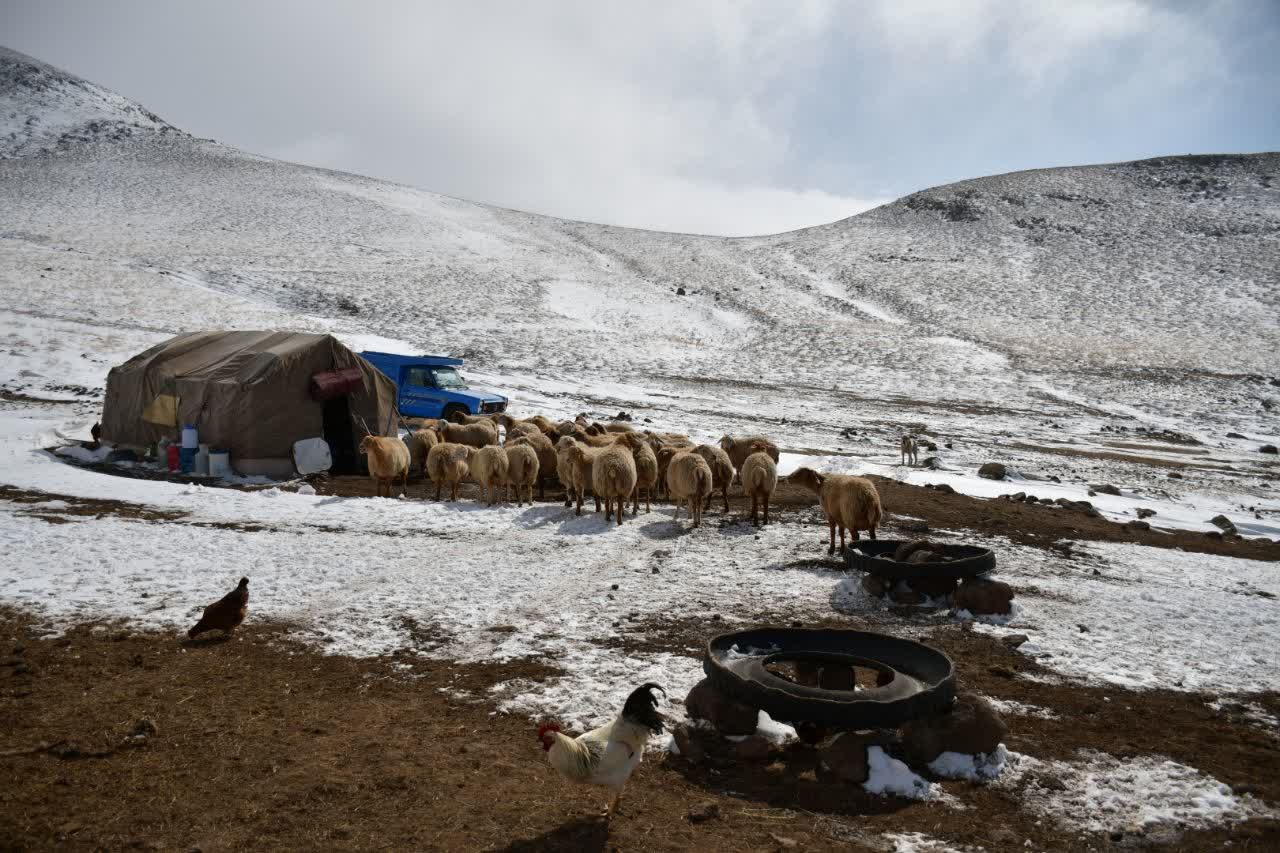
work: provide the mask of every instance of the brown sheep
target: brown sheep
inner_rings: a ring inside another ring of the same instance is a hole
[[[671,494],[668,482],[668,473],[671,460],[679,453],[691,451],[693,447],[660,445],[655,454],[658,465],[658,477],[657,488],[660,496],[670,498]]]
[[[505,502],[508,473],[508,458],[504,448],[496,445],[490,445],[474,452],[470,457],[470,477],[482,487],[483,499],[491,506],[497,501]]]
[[[594,491],[594,483],[593,468],[596,457],[602,451],[598,448],[590,447],[569,439],[572,443],[566,449],[567,457],[571,464],[571,477],[573,485],[573,491],[576,498],[576,514],[581,516],[583,499],[588,488],[592,489],[596,506],[594,511],[599,512],[601,508],[600,495]]]
[[[852,531],[852,541],[859,541],[859,529],[868,529],[871,540],[875,539],[875,529],[883,515],[878,491],[869,479],[846,475],[822,474],[805,466],[794,471],[787,480],[810,489],[818,495],[823,511],[827,516],[830,533],[829,554],[835,554],[835,530],[839,527],[841,553],[845,548],[845,529]]]
[[[734,480],[736,473],[735,468],[728,455],[723,449],[710,445],[702,444],[694,448],[694,452],[703,457],[707,462],[712,471],[714,480],[713,489],[722,491],[725,514],[730,510],[727,495],[730,486]]]
[[[458,501],[459,483],[468,476],[470,457],[474,449],[461,444],[442,442],[432,447],[428,453],[426,462],[427,474],[436,485],[435,500],[440,501],[442,484],[450,483],[451,493],[450,501]]]
[[[751,521],[754,526],[759,526],[758,509],[759,504],[763,503],[763,522],[766,526],[769,522],[769,502],[777,483],[777,475],[776,464],[765,451],[761,450],[751,454],[744,462],[740,473],[744,492],[752,498]]]
[[[637,478],[636,465],[630,449],[622,444],[617,444],[599,450],[592,465],[592,486],[597,499],[604,498],[606,519],[616,515],[617,524],[622,525],[625,504],[635,489]]]
[[[491,445],[498,444],[497,425],[486,419],[463,425],[456,424],[442,419],[437,421],[436,430],[443,441],[453,443],[461,444],[479,449]]]
[[[572,506],[575,493],[574,462],[569,451],[576,443],[572,436],[562,436],[555,445],[557,460],[556,470],[557,476],[565,490],[565,507]]]
[[[711,496],[713,485],[713,475],[711,469],[703,457],[691,451],[686,450],[676,453],[671,460],[667,474],[668,488],[675,504],[673,522],[676,521],[681,503],[686,502],[693,520],[693,527],[700,527],[703,503]]]
[[[637,515],[641,490],[645,492],[646,512],[651,512],[651,503],[658,478],[658,463],[656,455],[645,438],[635,432],[627,434],[620,442],[630,449],[635,462],[637,473],[637,480],[634,492],[633,515]]]
[[[558,474],[558,458],[555,446],[544,434],[536,435],[518,435],[514,437],[509,437],[506,443],[508,447],[522,444],[532,447],[536,454],[539,465],[537,481],[539,489],[539,499],[545,499],[546,481]]]
[[[720,439],[719,446],[728,453],[731,462],[736,468],[740,469],[747,456],[758,450],[752,447],[757,444],[761,445],[761,449],[769,455],[776,464],[779,460],[779,449],[772,441],[761,436],[753,436],[738,438],[726,435]]]
[[[540,462],[537,451],[523,439],[518,442],[510,442],[504,447],[507,458],[507,487],[514,490],[518,507],[523,504],[523,498],[526,492],[529,503],[533,504],[533,486],[538,480]]]
[[[612,422],[604,426],[606,431],[613,433],[621,433],[632,432],[634,428],[630,424],[623,422]]]
[[[386,497],[391,497],[394,479],[400,478],[402,491],[405,487],[410,463],[410,452],[408,446],[397,437],[389,437],[366,435],[359,444],[358,452],[366,454],[370,476],[377,481],[377,496],[381,497],[385,486]]]
[[[459,410],[455,410],[449,413],[448,420],[453,423],[463,425],[479,423],[487,423],[496,424],[499,414],[472,415]]]
[[[426,457],[431,447],[440,442],[439,433],[429,429],[419,429],[410,433],[404,440],[410,451],[410,468],[418,466],[426,476]]]

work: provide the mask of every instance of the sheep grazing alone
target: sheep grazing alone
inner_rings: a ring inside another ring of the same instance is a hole
[[[435,446],[440,440],[438,433],[429,429],[419,429],[406,436],[404,440],[409,449],[410,455],[410,468],[419,467],[425,474],[426,457],[431,447]]]
[[[435,500],[440,501],[442,486],[447,482],[452,490],[450,500],[457,501],[460,482],[468,476],[470,459],[475,450],[464,445],[454,443],[442,442],[432,447],[428,452],[426,462],[427,474],[436,485]]]
[[[491,506],[498,500],[505,501],[508,472],[508,459],[505,449],[496,445],[490,445],[475,451],[470,458],[470,477],[482,487],[482,498]]]
[[[758,515],[759,505],[763,504],[763,523],[767,525],[769,521],[769,502],[777,483],[777,471],[776,462],[762,449],[747,456],[740,471],[744,494],[750,495],[752,500],[751,521],[754,526],[760,526]]]
[[[566,447],[566,453],[571,466],[572,489],[576,499],[576,514],[581,516],[583,499],[588,488],[592,489],[596,506],[594,511],[599,512],[601,508],[601,496],[594,491],[594,463],[601,449],[586,446],[568,437],[567,441],[572,443]],[[567,439],[562,439],[563,444]]]
[[[787,477],[789,481],[810,489],[818,495],[830,529],[830,541],[829,554],[835,553],[835,530],[839,527],[841,552],[845,549],[845,530],[851,531],[853,541],[858,541],[860,528],[868,530],[871,539],[875,540],[875,529],[881,519],[882,511],[879,495],[871,481],[864,478],[846,475],[822,474],[803,466]]]
[[[630,449],[636,466],[637,480],[634,492],[633,515],[637,515],[641,491],[645,492],[646,513],[651,512],[651,503],[658,478],[658,463],[656,455],[647,440],[640,434],[634,432],[626,434],[618,443]]]
[[[707,462],[713,473],[713,490],[720,490],[723,497],[725,514],[730,510],[727,495],[730,486],[735,478],[735,467],[726,451],[718,447],[702,444],[694,448],[694,452],[703,457]]]
[[[677,453],[671,459],[667,473],[667,486],[676,505],[672,521],[676,521],[681,503],[687,503],[695,528],[700,526],[703,505],[713,492],[713,475],[710,467],[702,456],[691,451],[685,450]]]
[[[605,503],[606,519],[615,516],[618,524],[622,524],[625,504],[635,489],[637,478],[637,470],[631,450],[625,444],[617,444],[599,450],[592,466],[592,484],[594,493],[599,501],[602,497]]]
[[[410,462],[410,452],[408,446],[397,437],[389,437],[366,435],[359,444],[358,451],[366,455],[370,476],[377,480],[377,495],[381,498],[385,487],[387,497],[391,497],[394,479],[400,478],[402,490],[405,486]]]
[[[437,421],[436,430],[443,441],[460,444],[478,449],[491,445],[499,444],[496,424],[488,419],[481,420],[467,424],[456,424],[442,419]]]
[[[735,438],[729,434],[720,439],[720,448],[729,454],[729,461],[733,463],[733,467],[740,468],[750,455],[757,452],[754,446],[759,444],[774,462],[778,462],[778,445],[761,435],[750,435],[743,438]]]
[[[901,438],[900,443],[901,456],[902,460],[901,464],[907,464],[909,458],[911,466],[918,464],[918,443],[914,436],[905,433]]]
[[[508,438],[505,446],[527,445],[535,451],[539,465],[537,481],[540,499],[545,499],[545,485],[547,480],[558,473],[558,456],[554,445],[551,440],[544,435],[518,435]]]
[[[533,504],[533,487],[538,478],[540,464],[537,451],[522,438],[519,443],[508,443],[504,449],[507,459],[507,475],[506,482],[508,489],[514,489],[517,505],[521,506],[526,495],[529,503]]]

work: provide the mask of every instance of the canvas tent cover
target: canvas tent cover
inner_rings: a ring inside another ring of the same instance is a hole
[[[209,331],[183,334],[162,343],[113,368],[108,375],[101,437],[116,444],[145,445],[164,437],[175,439],[181,424],[196,424],[201,442],[231,450],[232,459],[289,459],[295,441],[324,435],[323,404],[311,398],[309,391],[311,377],[318,372],[357,366],[364,376],[363,388],[344,397],[355,422],[352,433],[356,442],[364,435],[363,423],[376,434],[396,435],[396,386],[373,366],[329,335],[262,331]]]

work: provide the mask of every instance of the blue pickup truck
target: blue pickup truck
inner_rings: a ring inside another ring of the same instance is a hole
[[[438,356],[410,356],[368,351],[359,354],[392,380],[398,388],[398,406],[401,416],[423,418],[448,418],[452,413],[487,414],[505,411],[508,402],[507,398],[487,391],[469,388],[457,370],[463,363],[461,359]]]

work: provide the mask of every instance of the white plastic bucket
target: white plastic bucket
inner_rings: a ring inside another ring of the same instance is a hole
[[[196,427],[193,425],[185,425],[182,430],[181,448],[196,449],[198,446],[198,436]]]
[[[200,444],[195,459],[194,473],[198,475],[205,475],[209,474],[209,463],[210,449],[208,444]]]
[[[231,474],[231,470],[228,450],[211,450],[208,457],[209,475],[216,477],[225,477]]]

